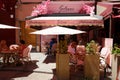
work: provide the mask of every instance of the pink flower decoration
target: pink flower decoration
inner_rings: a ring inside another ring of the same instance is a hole
[[[89,14],[94,12],[94,6],[92,6],[92,7],[85,4],[84,3],[82,7],[79,12],[79,13],[84,14]]]
[[[33,12],[32,10],[31,16],[35,16],[43,14],[47,14],[48,12],[48,5],[50,1],[51,0],[47,0],[47,1],[38,5],[34,7],[33,8]]]

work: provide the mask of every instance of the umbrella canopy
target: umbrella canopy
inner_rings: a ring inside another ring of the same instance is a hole
[[[29,33],[32,34],[44,35],[71,35],[76,34],[85,33],[85,31],[78,30],[64,27],[56,26],[54,27],[52,27],[40,30],[33,32]],[[66,53],[66,48],[65,50],[62,46],[62,48],[60,47],[59,50],[60,53]],[[58,40],[59,42],[59,37],[57,36],[57,43],[59,46],[62,45],[63,46],[62,44],[59,44]],[[64,43],[64,47],[68,45],[65,44]]]
[[[0,24],[0,29],[21,29],[19,27],[9,26],[11,25]]]
[[[85,33],[85,31],[78,30],[64,27],[56,26],[54,27],[52,27],[40,30],[33,32],[29,33],[31,34],[35,34],[48,35],[63,35],[67,34],[71,35],[76,34]]]

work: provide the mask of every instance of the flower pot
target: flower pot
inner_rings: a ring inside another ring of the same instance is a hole
[[[85,77],[90,79],[93,80],[99,80],[100,76],[99,78],[100,74],[99,67],[99,56],[98,55],[86,54],[85,59],[84,65],[84,69]]]
[[[120,76],[120,54],[112,54],[112,80],[117,80],[117,77],[119,79],[120,78],[119,74]]]
[[[56,54],[56,68],[57,80],[69,80],[69,68],[70,70],[69,65],[69,54]]]

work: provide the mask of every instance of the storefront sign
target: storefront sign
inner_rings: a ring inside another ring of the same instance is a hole
[[[86,2],[88,1],[83,2],[85,1],[51,1],[49,5],[48,12],[55,13],[79,13],[80,10],[84,4],[91,5],[89,6],[94,5],[94,2],[90,1]]]

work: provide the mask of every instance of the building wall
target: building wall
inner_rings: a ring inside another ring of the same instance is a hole
[[[14,1],[16,0],[0,0],[0,24],[4,24],[8,25],[15,26],[15,8],[14,7],[16,2]],[[16,39],[15,30],[9,30],[5,29],[7,30],[3,29],[5,30],[1,29],[0,30],[0,40],[4,39],[5,40],[7,41],[8,45],[13,44],[11,43],[15,43],[15,37]]]
[[[19,33],[19,36],[16,37],[17,42],[19,42],[19,39],[21,39],[25,40],[27,45],[30,44],[34,45],[33,46],[33,47],[37,45],[40,46],[37,44],[40,44],[40,36],[32,35],[28,33],[35,31],[35,30],[28,28],[30,29],[26,28],[25,27],[26,23],[25,22],[25,18],[31,16],[31,13],[33,9],[33,7],[40,3],[41,2],[36,2],[25,0],[27,1],[17,2],[15,10],[16,24],[16,26],[19,26],[23,29],[19,29],[21,30],[16,32]]]

